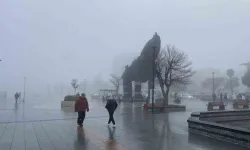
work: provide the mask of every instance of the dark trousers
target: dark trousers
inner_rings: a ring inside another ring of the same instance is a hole
[[[83,112],[78,112],[77,124],[80,125],[82,125],[85,118],[85,111]]]
[[[115,111],[108,111],[109,113],[109,119],[108,124],[112,123],[111,122],[115,125],[115,121],[113,116],[114,112]]]

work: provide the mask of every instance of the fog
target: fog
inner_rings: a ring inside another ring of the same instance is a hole
[[[93,0],[89,1],[79,0],[47,0],[33,1],[29,0],[19,1],[14,1],[0,0],[0,57],[2,60],[0,63],[0,91],[22,91],[23,87],[24,77],[27,77],[27,89],[31,91],[39,91],[46,90],[48,85],[60,84],[69,85],[72,78],[76,78],[80,81],[86,79],[90,82],[99,74],[107,81],[111,73],[121,73],[125,64],[130,64],[133,59],[139,54],[145,44],[153,35],[156,31],[161,36],[162,46],[169,44],[173,44],[180,49],[187,53],[192,61],[194,69],[209,68],[227,69],[228,68],[240,68],[239,64],[249,61],[250,51],[250,4],[249,0],[191,0],[187,1],[165,0],[128,0],[124,1],[112,0]]]

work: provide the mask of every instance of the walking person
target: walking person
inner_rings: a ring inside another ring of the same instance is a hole
[[[220,100],[223,101],[223,93],[221,91],[220,96]]]
[[[77,124],[80,126],[83,126],[83,122],[85,118],[86,114],[86,111],[89,111],[89,107],[88,102],[84,93],[82,93],[81,96],[78,96],[75,104],[75,112],[78,112]]]
[[[224,100],[227,101],[228,97],[226,92],[224,95]]]
[[[237,97],[235,93],[233,93],[232,98],[233,100],[237,100]]]
[[[17,91],[14,96],[15,98],[16,104],[19,97],[19,95]]]
[[[242,100],[246,100],[245,95],[243,93],[241,97]]]
[[[109,118],[108,125],[112,122],[113,123],[113,127],[115,127],[115,121],[113,115],[118,105],[115,99],[113,98],[111,93],[108,94],[108,99],[105,107],[107,110],[109,114]]]

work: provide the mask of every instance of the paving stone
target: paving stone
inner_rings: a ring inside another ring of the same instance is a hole
[[[25,123],[25,140],[26,150],[39,150],[40,148],[38,141],[38,138],[37,137],[32,123]]]
[[[0,141],[0,148],[4,150],[7,149],[5,150],[9,149],[7,150],[11,149],[12,143],[13,143],[13,139],[15,131],[15,124],[7,124],[7,126],[3,133],[3,134]]]
[[[41,150],[47,150],[45,149],[51,150],[55,150],[55,148],[52,142],[47,135],[42,126],[40,122],[35,122],[37,123],[33,123],[33,125],[35,132],[36,136],[38,140],[39,145]]]
[[[15,130],[12,143],[11,148],[11,150],[25,150],[26,146],[25,145],[25,124],[23,123],[19,124],[16,124]]]
[[[76,123],[77,114],[69,111],[64,111],[60,109],[60,100],[57,105],[54,101],[49,107],[49,100],[35,99],[32,101],[20,102],[16,104],[12,102],[0,103],[0,150],[84,150],[156,150],[183,150],[205,150],[209,149],[224,150],[228,150],[232,149],[243,150],[247,148],[236,145],[207,138],[197,136],[189,135],[186,121],[192,111],[206,110],[206,104],[201,101],[195,101],[193,104],[192,101],[184,102],[187,106],[186,112],[172,112],[161,114],[151,114],[151,112],[146,112],[140,107],[143,103],[120,103],[115,115],[116,123],[116,128],[109,127],[105,124],[108,120],[108,114],[104,106],[106,104],[101,101],[90,101],[91,110],[87,113],[83,128],[79,128]]]

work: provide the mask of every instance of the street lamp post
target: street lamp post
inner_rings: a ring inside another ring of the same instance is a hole
[[[214,74],[216,73],[212,72],[213,80],[213,101],[215,101],[215,93],[214,80]]]
[[[24,77],[24,89],[23,102],[25,101],[26,93],[26,77]]]
[[[153,70],[152,77],[152,114],[154,111],[154,96],[155,82],[155,52],[156,46],[151,47],[153,48],[153,57],[152,61],[153,59],[152,64],[152,72]]]

